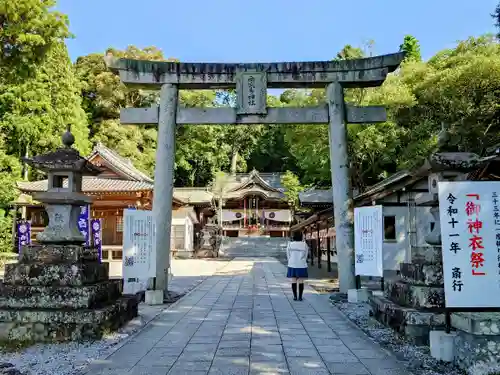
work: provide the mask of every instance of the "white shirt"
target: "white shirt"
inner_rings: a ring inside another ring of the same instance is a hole
[[[288,262],[288,267],[293,268],[307,268],[307,261],[308,247],[306,243],[302,241],[292,241],[288,243],[286,251]]]

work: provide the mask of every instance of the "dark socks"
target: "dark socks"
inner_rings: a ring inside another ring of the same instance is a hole
[[[304,285],[305,284],[301,283],[299,285],[299,300],[302,301],[302,298],[304,289]]]
[[[294,300],[297,300],[297,283],[292,283],[292,293],[293,291]]]

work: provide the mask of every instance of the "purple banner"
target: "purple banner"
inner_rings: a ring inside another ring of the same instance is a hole
[[[90,216],[89,215],[90,207],[88,206],[83,206],[82,205],[80,214],[78,218],[78,228],[85,239],[85,245],[88,246],[90,245],[89,220]]]
[[[92,219],[91,222],[92,234],[93,242],[93,246],[98,249],[99,259],[100,262],[102,262],[102,226],[101,219]]]
[[[28,221],[23,220],[18,222],[17,225],[18,248],[18,250],[19,254],[21,250],[21,247],[27,245],[31,244],[31,223]]]

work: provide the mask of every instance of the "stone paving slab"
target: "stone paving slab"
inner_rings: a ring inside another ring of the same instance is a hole
[[[201,284],[176,304],[161,313],[138,334],[103,362],[92,365],[89,375],[139,374],[166,375],[186,374],[223,375],[252,375],[256,374],[323,375],[405,375],[409,374],[395,357],[372,341],[328,302],[328,296],[317,294],[311,287],[305,286],[304,301],[293,301],[290,285],[285,277],[285,267],[274,258],[236,258],[212,276],[208,276]]]

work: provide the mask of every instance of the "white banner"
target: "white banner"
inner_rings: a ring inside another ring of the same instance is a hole
[[[264,217],[267,219],[275,221],[284,222],[290,222],[292,221],[291,212],[290,210],[264,210]]]
[[[124,209],[124,216],[123,247],[123,279],[126,280],[130,278],[143,279],[150,277],[155,277],[156,268],[155,233],[155,226],[152,211],[129,209]]]
[[[439,199],[443,264],[443,271],[446,307],[452,308],[469,307],[500,307],[500,182],[470,181],[461,182],[439,182]]]
[[[383,248],[382,206],[370,206],[368,207],[360,207],[354,209],[354,223],[355,245],[355,274],[362,276],[374,276],[383,277],[383,256],[382,252]]]
[[[243,220],[245,215],[242,212],[229,210],[222,210],[222,221],[229,222],[237,221],[239,220]]]

